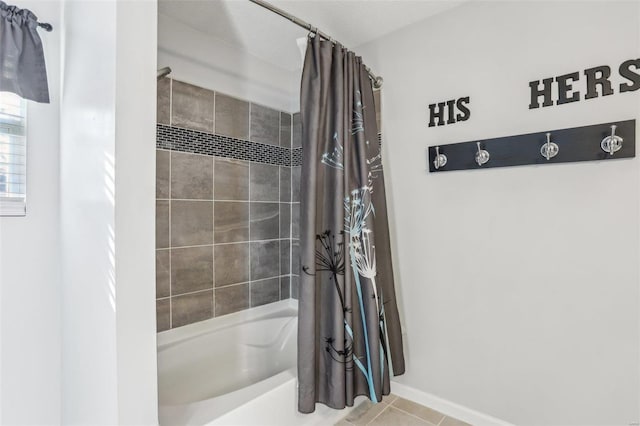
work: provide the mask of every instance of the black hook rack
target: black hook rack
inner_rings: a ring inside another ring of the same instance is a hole
[[[428,147],[429,171],[436,172],[530,165],[618,159],[635,157],[635,120],[622,121],[564,129],[550,130],[542,132],[434,146]],[[613,144],[614,151],[609,152]],[[483,157],[478,161],[479,153]]]

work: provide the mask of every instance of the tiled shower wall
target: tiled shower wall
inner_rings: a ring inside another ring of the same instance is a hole
[[[292,297],[297,297],[299,262],[299,187],[301,154],[299,114],[289,114],[171,79],[165,78],[158,82],[157,168],[156,195],[156,285],[157,329],[161,331]]]

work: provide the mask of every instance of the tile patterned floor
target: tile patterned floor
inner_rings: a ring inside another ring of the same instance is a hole
[[[447,416],[439,412],[427,407],[391,394],[385,397],[381,403],[375,404],[367,400],[360,404],[335,426],[363,426],[367,425],[374,426],[472,426],[467,423],[461,421]]]

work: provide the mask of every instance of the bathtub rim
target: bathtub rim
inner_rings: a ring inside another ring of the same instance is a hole
[[[157,352],[181,342],[187,341],[200,336],[212,333],[227,328],[263,319],[280,317],[297,316],[298,306],[298,301],[294,299],[286,299],[280,301],[248,309],[175,328],[167,330],[157,333]],[[278,315],[286,313],[288,315]]]

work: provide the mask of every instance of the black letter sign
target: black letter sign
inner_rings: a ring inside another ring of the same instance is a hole
[[[627,79],[633,83],[631,84],[625,83],[621,84],[619,89],[621,93],[625,92],[638,90],[640,87],[640,75],[631,71],[632,65],[636,70],[640,69],[640,59],[635,60],[628,60],[624,62],[620,65],[619,72],[621,76]]]
[[[539,107],[538,99],[540,96],[544,96],[544,101],[542,105],[543,107],[552,106],[553,102],[551,98],[551,86],[554,79],[552,78],[543,79],[543,90],[538,89],[540,81],[533,81],[529,83],[531,91],[531,102],[528,109],[534,109]]]
[[[470,100],[471,99],[467,96],[468,97],[459,98],[457,101],[457,109],[461,112],[459,113],[458,113],[456,117],[457,121],[465,121],[469,119],[471,114],[469,108],[466,107],[465,104],[469,104]]]
[[[584,70],[584,73],[587,78],[587,92],[585,95],[585,99],[589,99],[598,97],[598,92],[595,86],[600,85],[602,89],[602,96],[610,95],[614,93],[609,79],[611,72],[610,67],[606,66],[600,66]],[[600,77],[596,77],[596,73],[600,73]]]
[[[575,81],[579,80],[579,73],[577,72],[567,74],[565,75],[556,77],[555,79],[558,84],[558,99],[557,104],[563,104],[580,100],[580,93],[576,91],[569,97],[567,96],[572,89],[572,85],[569,81],[575,82]]]

